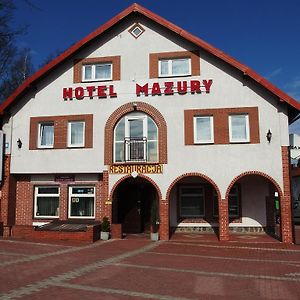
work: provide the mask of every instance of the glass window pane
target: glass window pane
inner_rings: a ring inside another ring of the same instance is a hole
[[[94,188],[92,187],[72,187],[72,193],[75,194],[94,194]]]
[[[161,60],[160,63],[160,75],[168,75],[169,71],[168,70],[168,60]]]
[[[182,74],[188,74],[190,73],[189,68],[189,59],[174,59],[176,60],[172,60],[172,73],[173,75]]]
[[[71,216],[83,216],[90,217],[94,216],[94,197],[71,197]]]
[[[203,197],[193,196],[181,196],[181,215],[184,216],[198,216],[203,215],[204,211],[204,201]]]
[[[102,65],[96,65],[95,70],[95,79],[110,79],[111,77],[111,64],[104,64]]]
[[[93,79],[92,78],[92,66],[84,66],[84,79],[87,80]]]
[[[212,137],[211,136],[211,121],[210,117],[200,117],[196,119],[196,137],[197,141],[211,141]]]
[[[143,119],[131,119],[133,120],[129,120],[129,133],[131,138],[142,138],[143,136]]]
[[[231,116],[231,124],[232,140],[246,140],[247,138],[247,132],[246,116],[242,115],[244,116]]]
[[[124,142],[116,142],[115,145],[115,162],[120,162],[124,161]]]
[[[36,202],[37,200],[37,207],[36,216],[58,216],[59,198],[60,197],[44,197],[38,196]]]
[[[147,160],[151,162],[156,162],[158,160],[157,153],[157,141],[148,141],[148,153],[147,153],[148,155]]]
[[[59,188],[57,187],[38,187],[38,193],[41,194],[58,194],[59,192]]]
[[[157,140],[157,127],[153,120],[149,117],[147,118],[148,120],[148,140]]]
[[[70,125],[71,129],[70,144],[73,145],[83,145],[84,143],[84,122],[72,122]]]
[[[51,146],[53,145],[54,137],[54,125],[52,124],[40,124],[40,142],[41,146]]]
[[[125,117],[124,119],[123,117],[117,125],[115,131],[115,141],[124,141],[125,135]]]

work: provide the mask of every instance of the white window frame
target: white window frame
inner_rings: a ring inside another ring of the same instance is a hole
[[[113,64],[109,62],[104,62],[106,63],[87,64],[82,65],[82,81],[84,82],[99,81],[103,81],[112,80],[113,66]],[[110,65],[111,67],[111,69],[110,76],[106,78],[96,78],[96,67],[99,66],[103,66],[105,65]],[[85,67],[92,67],[92,71],[91,78],[89,79],[85,79]]]
[[[185,76],[191,76],[191,58],[189,57],[184,57],[180,58],[164,59],[163,58],[158,60],[159,77],[168,77]],[[188,60],[189,69],[188,73],[184,73],[174,74],[172,72],[172,65],[173,61],[180,60],[184,60],[184,59]],[[168,61],[168,74],[161,74],[161,62],[164,61]]]
[[[143,137],[147,138],[147,143],[145,143],[144,148],[144,161],[154,163],[158,162],[159,152],[158,153],[159,146],[158,129],[157,125],[153,119],[151,118],[153,121],[156,127],[157,133],[157,140],[151,139],[150,141],[148,138],[148,120],[149,116],[143,113],[138,113],[140,114],[132,114],[126,115],[122,118],[120,120],[117,124],[114,129],[114,151],[113,149],[114,162],[116,162],[115,148],[116,143],[123,143],[124,145],[124,141],[116,141],[116,129],[120,121],[124,118],[125,120],[125,139],[130,137],[130,126],[129,124],[131,120],[136,120],[141,119],[143,122]],[[148,142],[154,142],[156,141],[157,142],[157,146],[156,150],[157,156],[157,160],[155,161],[148,161]],[[128,156],[129,152],[128,149],[123,149],[125,150],[124,157],[124,161],[122,162],[131,162],[129,161],[128,160]]]
[[[85,121],[69,121],[68,124],[68,147],[73,148],[80,147],[84,147],[85,145]],[[83,130],[82,143],[76,144],[72,144],[71,141],[71,132],[72,124],[75,123],[83,123]]]
[[[197,144],[210,144],[214,143],[214,127],[213,116],[195,116],[193,120],[194,130],[194,143]],[[197,139],[197,120],[200,119],[206,119],[209,118],[210,124],[210,134],[211,138],[209,139]]]
[[[250,142],[250,137],[249,120],[249,115],[247,114],[231,114],[233,115],[229,115],[229,131],[230,143],[246,143]],[[244,139],[233,139],[232,136],[232,117],[236,117],[234,116],[243,116],[245,117],[246,125],[246,138]]]
[[[193,185],[183,184],[185,185],[180,185],[179,190],[179,217],[186,218],[200,218],[205,217],[205,193],[204,186],[202,185],[197,186]],[[187,194],[190,195],[194,195],[199,196],[199,195],[203,197],[203,214],[195,215],[186,215],[182,214],[181,209],[182,205],[181,204],[181,196],[186,194],[181,193],[183,188],[195,188],[199,189],[199,187],[202,191],[202,193],[200,194]]]
[[[39,122],[38,129],[38,148],[45,148],[43,149],[49,148],[53,148],[54,146],[54,122],[41,122],[40,124]],[[41,129],[43,125],[52,125],[53,127],[53,143],[50,145],[43,145],[41,144],[42,138],[41,133],[42,135]]]
[[[68,205],[68,218],[71,219],[95,219],[96,200],[95,186],[91,185],[71,185],[73,186],[69,186]],[[72,216],[71,213],[71,201],[72,197],[79,197],[83,198],[94,197],[94,201],[93,216]],[[72,193],[72,188],[93,188],[93,194],[78,194]]]
[[[59,212],[60,194],[60,187],[56,185],[48,185],[46,186],[35,186],[34,189],[34,218],[39,219],[55,219],[59,218]],[[57,212],[57,216],[50,216],[44,215],[46,216],[38,215],[37,214],[38,209],[37,204],[37,199],[39,196],[50,197],[57,197],[59,198]],[[58,188],[58,194],[42,194],[44,193],[39,194],[38,191],[39,188]]]

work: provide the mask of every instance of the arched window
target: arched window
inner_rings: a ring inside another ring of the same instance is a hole
[[[121,118],[115,127],[114,134],[114,162],[158,162],[158,131],[157,126],[153,120],[146,114],[139,112],[132,112]]]

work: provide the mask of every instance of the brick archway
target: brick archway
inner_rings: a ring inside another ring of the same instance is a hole
[[[142,174],[140,174],[137,176],[144,179],[153,185],[156,190],[160,201],[162,200],[162,194],[159,187],[158,186],[151,178]],[[111,190],[109,199],[113,199],[113,196],[116,189],[120,183],[132,177],[131,175],[126,175],[118,180],[114,185]]]
[[[211,185],[215,190],[217,194],[219,211],[222,203],[221,198],[221,194],[219,189],[216,183],[209,177],[201,173],[195,172],[191,173],[187,173],[183,174],[175,179],[173,181],[170,185],[166,193],[166,202],[165,200],[168,209],[167,214],[168,212],[168,223],[167,225],[170,231],[170,219],[169,215],[170,213],[169,211],[171,207],[170,204],[170,195],[172,190],[176,185],[180,181],[185,178],[193,177],[197,177],[201,179],[203,179]],[[219,239],[221,240],[223,239],[222,232],[222,227],[221,218],[219,218]]]
[[[191,177],[199,177],[206,180],[207,181],[214,187],[217,193],[218,197],[218,199],[221,199],[221,194],[219,189],[217,185],[212,179],[205,175],[201,173],[196,172],[194,173],[187,173],[183,174],[175,179],[176,180],[173,180],[168,189],[166,195],[166,200],[169,204],[169,199],[171,190],[173,189],[176,184],[177,183],[184,178]]]
[[[276,188],[279,194],[280,199],[282,199],[283,195],[282,191],[278,183],[270,176],[262,172],[258,171],[246,171],[248,172],[244,172],[234,178],[229,185],[226,191],[225,198],[226,199],[228,199],[228,196],[231,189],[236,182],[242,178],[246,176],[253,175],[257,175],[261,177],[263,177],[271,182]]]
[[[242,173],[234,178],[229,185],[226,191],[225,198],[227,206],[228,208],[228,200],[230,191],[235,183],[236,183],[243,178],[250,176],[255,176],[263,178],[267,180],[267,182],[271,183],[276,190],[277,190],[279,197],[281,215],[286,213],[286,212],[282,210],[282,205],[283,193],[277,181],[267,174],[259,171],[248,171]],[[275,215],[275,197],[274,197],[270,195],[266,197],[266,224],[267,228],[275,228],[275,219],[274,221]],[[281,239],[283,239],[283,234],[284,234],[281,229]],[[282,228],[282,221],[280,221],[280,225]]]
[[[120,119],[125,115],[131,112],[137,111],[138,112],[142,112],[148,115],[153,119],[156,124],[158,128],[158,145],[159,163],[163,164],[167,163],[167,125],[165,120],[161,113],[157,109],[150,105],[146,103],[142,102],[131,102],[121,106],[111,114],[106,123],[105,127],[104,160],[104,164],[109,165],[113,163],[113,148],[114,130],[115,126]]]

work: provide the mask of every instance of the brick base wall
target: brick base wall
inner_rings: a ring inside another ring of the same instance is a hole
[[[82,242],[91,243],[96,241],[100,239],[100,225],[94,226],[88,226],[87,232],[77,232],[55,231],[35,231],[34,226],[25,226],[17,225],[12,227],[12,234],[13,238],[20,239],[24,239],[42,241],[78,241]]]

